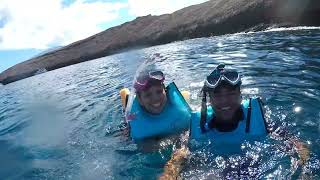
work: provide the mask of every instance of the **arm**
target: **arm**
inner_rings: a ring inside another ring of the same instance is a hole
[[[189,153],[189,149],[184,146],[180,149],[177,149],[173,154],[170,160],[165,165],[163,174],[158,178],[161,180],[170,180],[177,179],[183,167],[184,162],[185,162],[187,157]]]
[[[302,166],[303,165],[309,160],[310,156],[310,151],[308,148],[307,144],[303,142],[298,138],[284,130],[280,128],[278,128],[271,132],[271,136],[273,139],[285,141],[287,143],[291,144],[298,155],[299,157],[299,162]]]
[[[176,149],[171,158],[165,165],[163,174],[158,178],[161,180],[168,180],[177,179],[183,167],[183,165],[186,161],[188,156],[190,153],[189,148],[188,150],[187,143],[189,138],[189,134],[187,132],[184,134],[182,134],[181,138],[180,136],[181,143],[181,147],[180,149]]]
[[[270,123],[265,122],[267,127],[268,131],[273,139],[284,141],[291,144],[294,148],[295,152],[298,154],[299,158],[299,163],[302,165],[304,165],[308,160],[310,156],[310,152],[306,143],[302,142],[300,139],[293,135],[288,132],[285,128],[280,128],[286,126],[282,124],[280,125],[276,125],[276,123],[272,122],[274,123],[268,122]],[[260,97],[259,100],[260,106],[262,109],[264,114],[266,113],[263,102]]]
[[[294,145],[295,149],[295,150],[297,153],[300,159],[299,162],[302,166],[303,165],[309,160],[310,156],[310,151],[306,143],[299,141],[299,139],[293,139],[292,141]]]

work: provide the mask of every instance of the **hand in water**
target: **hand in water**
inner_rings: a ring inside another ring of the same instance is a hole
[[[170,180],[177,179],[183,166],[182,165],[186,160],[187,157],[190,153],[189,149],[184,146],[180,149],[176,150],[172,156],[172,157],[167,163],[165,167],[164,172],[159,178],[159,180]]]
[[[302,166],[303,165],[309,160],[310,156],[310,152],[306,144],[296,140],[293,141],[293,142],[295,149],[298,154],[300,159],[299,162]]]

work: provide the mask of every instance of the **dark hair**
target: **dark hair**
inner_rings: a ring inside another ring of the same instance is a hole
[[[202,97],[201,108],[200,125],[201,131],[202,133],[206,132],[205,126],[207,114],[207,94],[206,90],[202,89]]]

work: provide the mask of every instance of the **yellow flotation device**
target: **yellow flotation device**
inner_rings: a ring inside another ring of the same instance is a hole
[[[123,109],[124,110],[125,110],[128,99],[130,94],[130,90],[128,88],[125,88],[121,89],[119,93],[120,93],[121,101]]]
[[[190,92],[185,90],[183,91],[181,91],[181,93],[185,100],[189,103],[190,99]]]

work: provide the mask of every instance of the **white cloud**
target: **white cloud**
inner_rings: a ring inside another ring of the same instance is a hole
[[[1,0],[0,5],[0,49],[15,49],[30,48],[45,49],[51,46],[56,46],[65,45],[98,33],[102,30],[99,25],[118,18],[120,9],[128,7],[126,3],[115,3],[99,2],[85,3],[84,0],[78,0],[74,3],[64,8],[61,0]]]
[[[129,8],[129,12],[131,15],[138,16],[144,16],[150,14],[155,15],[159,15],[173,12],[188,6],[201,3],[208,1],[209,0],[156,0],[158,1],[150,0],[128,0]]]
[[[26,48],[45,49],[56,46],[63,46],[95,34],[103,30],[98,26],[120,18],[119,10],[126,8],[131,16],[142,16],[150,14],[155,15],[170,13],[187,6],[204,2],[208,0],[130,0],[126,3],[105,2],[97,0],[95,2],[87,3],[83,0],[75,0],[75,2],[67,6],[63,6],[62,2],[66,0],[0,0],[0,50],[11,49],[22,49]]]

